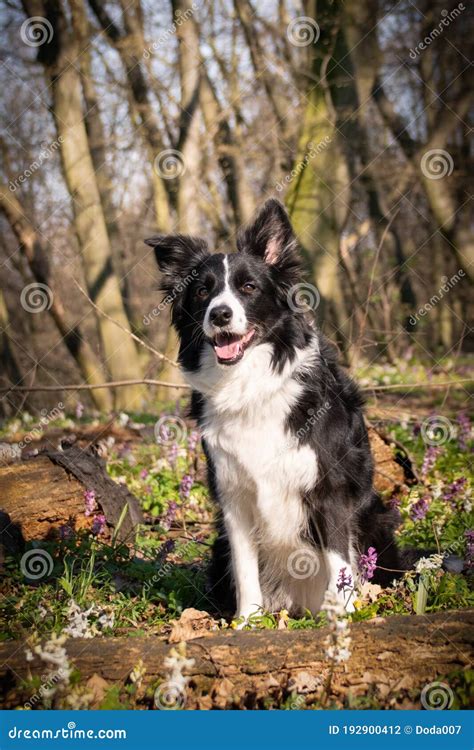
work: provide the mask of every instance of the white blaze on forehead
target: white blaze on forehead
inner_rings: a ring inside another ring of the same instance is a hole
[[[229,269],[229,260],[227,256],[223,256],[224,276],[224,289],[219,295],[212,299],[206,311],[203,324],[204,331],[208,337],[214,337],[216,330],[210,321],[210,315],[213,309],[222,305],[227,305],[232,311],[232,317],[229,323],[224,329],[235,334],[242,335],[247,332],[248,324],[244,308],[239,300],[231,289],[229,281],[230,274]]]

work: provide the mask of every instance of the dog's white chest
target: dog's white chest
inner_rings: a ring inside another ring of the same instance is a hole
[[[257,413],[210,415],[204,430],[204,436],[219,471],[235,472],[235,478],[242,484],[259,486],[263,484],[278,488],[278,494],[283,497],[295,491],[304,492],[315,485],[317,466],[315,453],[308,447],[300,447],[297,441],[286,428],[286,413],[282,411],[281,399],[274,398],[268,408],[263,408]]]
[[[223,504],[238,503],[253,515],[254,529],[262,541],[271,546],[292,546],[299,540],[306,521],[303,500],[303,495],[314,486],[317,478],[317,456],[309,446],[300,446],[287,427],[287,419],[301,392],[301,386],[293,379],[284,376],[270,375],[268,368],[264,376],[247,382],[247,388],[240,389],[240,382],[230,382],[219,392],[217,397],[207,400],[203,416],[203,435],[215,466],[217,483]]]

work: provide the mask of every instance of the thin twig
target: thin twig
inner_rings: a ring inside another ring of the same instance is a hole
[[[74,282],[80,291],[98,313],[100,315],[107,319],[133,338],[137,343],[152,353],[160,359],[170,364],[175,367],[179,367],[178,363],[172,360],[162,353],[158,351],[145,342],[139,337],[116,320],[100,309],[88,295],[86,291],[82,288],[75,278]]]
[[[419,388],[429,390],[440,388],[444,388],[458,385],[474,383],[474,378],[468,378],[464,379],[427,384],[429,383],[417,383],[395,384],[375,386],[368,386],[361,389],[364,391],[382,391],[400,389],[410,389]]]
[[[16,391],[21,392],[50,391],[56,392],[64,390],[66,391],[73,390],[89,390],[107,388],[123,387],[133,385],[144,385],[159,386],[189,390],[189,386],[185,384],[174,383],[152,379],[132,379],[130,380],[114,381],[97,384],[85,384],[45,386],[34,386],[30,387],[13,385],[9,387],[1,387],[0,392]]]
[[[140,384],[154,386],[159,386],[189,390],[189,386],[185,384],[174,383],[152,379],[132,379],[128,380],[106,382],[99,384],[74,384],[51,386],[33,386],[29,387],[12,385],[8,387],[0,387],[0,393],[12,391],[24,392],[47,391],[57,392],[63,390],[89,390],[107,388],[123,387]],[[421,384],[417,383],[397,384],[381,386],[367,386],[361,390],[367,392],[397,389],[413,389],[417,388],[430,390],[437,388],[453,387],[458,385],[467,384],[474,384],[474,378],[431,384]]]

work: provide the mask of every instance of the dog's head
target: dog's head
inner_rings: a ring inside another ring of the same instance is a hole
[[[289,291],[300,279],[300,253],[289,219],[283,206],[277,200],[270,200],[265,203],[252,224],[240,232],[237,241],[238,252],[227,254],[219,253],[211,254],[203,240],[181,235],[155,236],[145,241],[154,249],[158,265],[163,274],[161,286],[172,306],[172,321],[181,339],[180,361],[187,369],[194,369],[193,363],[197,363],[199,351],[206,345],[213,347],[217,365],[229,367],[238,363],[249,348],[282,336],[286,327],[291,328],[290,319],[294,316],[288,299]]]

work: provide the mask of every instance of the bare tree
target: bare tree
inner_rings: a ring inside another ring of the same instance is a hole
[[[54,31],[52,39],[39,48],[38,59],[45,67],[51,82],[53,114],[58,134],[61,138],[61,156],[66,183],[73,202],[75,228],[82,255],[86,280],[90,296],[97,305],[109,317],[99,316],[98,322],[102,345],[108,369],[114,379],[131,379],[140,377],[140,367],[134,343],[124,331],[128,324],[122,301],[119,282],[113,269],[111,249],[90,151],[83,115],[80,75],[71,61],[77,59],[78,49],[77,42],[69,29],[66,13],[60,0],[50,0],[47,5],[37,0],[24,0],[24,8],[29,15],[46,16]],[[137,385],[117,390],[115,402],[117,408],[129,408],[140,406],[143,396],[143,389]]]
[[[84,338],[79,326],[69,319],[58,288],[54,281],[50,272],[49,258],[51,254],[42,244],[31,222],[27,219],[19,202],[4,185],[0,185],[0,209],[5,215],[17,239],[35,280],[49,289],[48,310],[69,352],[74,359],[82,375],[87,383],[96,384],[103,383],[105,378],[103,369],[89,344]],[[112,400],[111,395],[107,389],[90,391],[96,407],[104,411],[109,411],[112,407]]]

